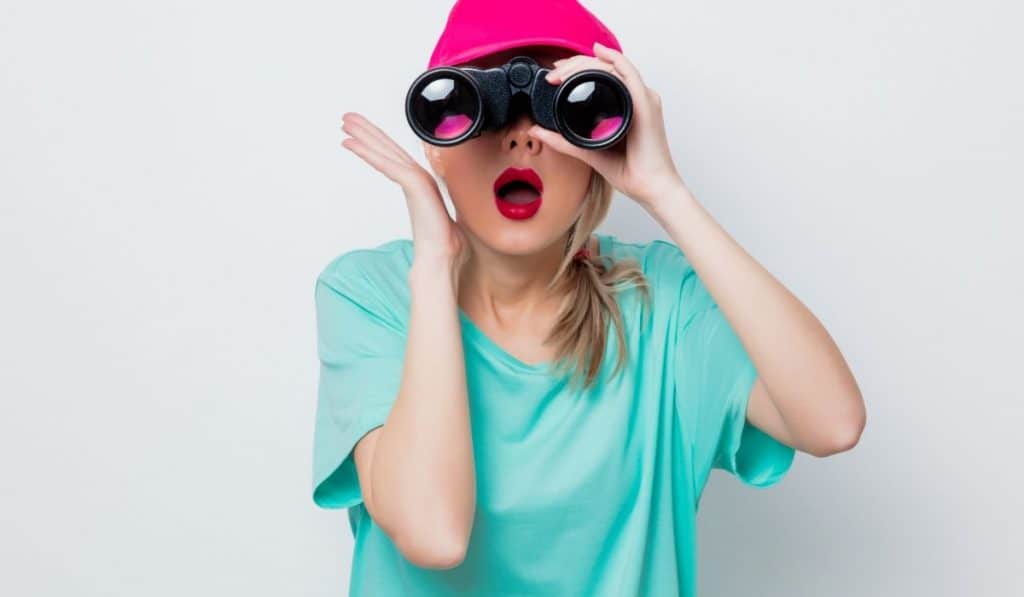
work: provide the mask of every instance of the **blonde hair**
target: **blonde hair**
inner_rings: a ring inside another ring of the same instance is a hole
[[[567,240],[566,253],[548,288],[553,289],[560,287],[567,290],[555,324],[543,343],[555,343],[557,371],[563,374],[570,365],[573,369],[572,383],[576,386],[590,387],[595,381],[603,363],[609,322],[614,322],[619,348],[613,378],[625,365],[628,352],[620,306],[616,298],[617,294],[631,288],[638,288],[646,301],[650,301],[649,284],[638,261],[634,259],[613,260],[610,255],[599,254],[579,259],[574,258],[579,249],[589,244],[592,233],[605,218],[610,207],[615,188],[600,174],[593,170],[581,214],[570,228]]]
[[[616,375],[626,363],[628,350],[620,307],[615,295],[630,288],[639,288],[646,301],[650,301],[649,284],[638,261],[634,259],[613,260],[609,255],[599,254],[579,259],[574,258],[579,249],[588,245],[592,234],[608,213],[614,191],[612,186],[597,170],[593,170],[580,215],[569,229],[564,258],[547,287],[550,292],[565,292],[554,326],[542,343],[556,345],[555,361],[557,374],[562,375],[572,366],[573,372],[571,383],[577,387],[589,388],[595,381],[603,363],[609,322],[614,322],[619,346],[618,357],[612,376]],[[458,267],[461,279],[462,267]]]

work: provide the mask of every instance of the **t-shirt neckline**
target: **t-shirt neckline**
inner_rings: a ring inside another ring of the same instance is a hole
[[[510,367],[526,374],[537,375],[551,375],[554,371],[555,361],[547,361],[535,364],[528,363],[511,354],[483,332],[468,316],[461,307],[457,306],[459,318],[462,323],[462,331]],[[609,256],[611,240],[608,235],[593,233],[597,237],[600,256]]]

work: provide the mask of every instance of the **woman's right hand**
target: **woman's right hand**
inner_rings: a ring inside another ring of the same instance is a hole
[[[348,112],[342,115],[342,130],[350,136],[342,141],[341,145],[355,154],[387,177],[400,185],[407,200],[413,234],[415,259],[445,264],[457,268],[461,266],[468,254],[469,246],[464,232],[448,213],[437,183],[433,176],[427,171],[385,133],[359,113]]]

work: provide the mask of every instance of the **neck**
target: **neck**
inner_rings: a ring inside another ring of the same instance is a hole
[[[461,274],[458,290],[458,304],[473,320],[492,320],[504,325],[514,326],[547,318],[555,313],[566,293],[566,289],[557,287],[548,290],[547,286],[554,275],[564,255],[565,237],[538,252],[522,255],[501,254],[474,242],[472,256],[465,265]],[[593,242],[590,250],[596,253]]]

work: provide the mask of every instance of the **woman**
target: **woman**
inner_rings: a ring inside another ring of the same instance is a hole
[[[456,146],[423,145],[432,175],[365,116],[344,114],[345,147],[400,186],[408,206],[414,236],[334,258],[317,279],[316,298],[321,376],[314,459],[314,500],[322,507],[347,508],[355,542],[350,595],[696,595],[696,510],[711,468],[721,468],[753,487],[773,486],[788,472],[796,449],[820,457],[848,449],[857,443],[866,418],[860,392],[838,349],[815,317],[721,228],[688,191],[669,154],[659,95],[648,86],[606,27],[575,1],[536,0],[516,3],[516,13],[494,18],[490,3],[460,0],[453,9],[429,64],[490,67],[522,54],[553,70],[546,78],[554,84],[583,69],[603,69],[622,80],[634,100],[634,119],[622,151],[580,149],[525,116]],[[631,243],[593,232],[605,217],[614,190],[639,203],[674,240]],[[509,168],[532,169],[544,185],[539,211],[527,219],[508,218],[494,194],[495,179]],[[458,218],[450,219],[435,177],[447,188]]]

